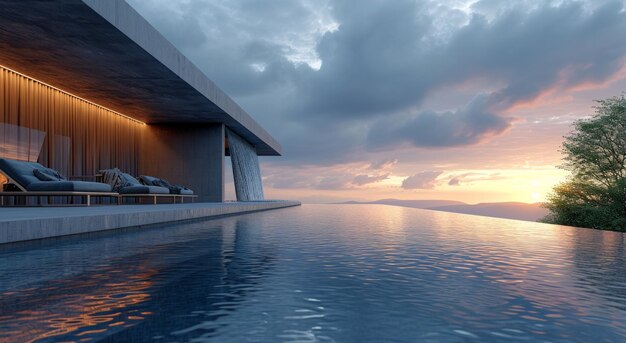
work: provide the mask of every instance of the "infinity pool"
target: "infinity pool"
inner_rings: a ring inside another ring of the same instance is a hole
[[[0,342],[87,342],[428,342],[501,341],[582,342],[626,342],[626,252],[624,234],[378,205],[307,205],[299,207],[199,222],[113,232],[0,247]]]

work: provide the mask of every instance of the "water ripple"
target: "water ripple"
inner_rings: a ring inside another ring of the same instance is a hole
[[[0,342],[102,341],[107,342],[155,341],[167,342],[446,342],[485,341],[626,342],[626,254],[623,234],[385,206],[307,205],[306,206],[208,221],[69,238],[52,242],[0,247]]]

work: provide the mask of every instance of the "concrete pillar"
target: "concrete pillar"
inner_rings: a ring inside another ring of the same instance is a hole
[[[226,129],[226,135],[228,139],[229,150],[231,157],[232,167],[237,200],[240,201],[260,201],[264,200],[264,195],[259,162],[255,147],[230,130]]]
[[[149,175],[165,179],[171,183],[183,185],[193,190],[198,197],[198,201],[209,202],[224,202],[224,183],[225,129],[223,124],[182,124],[178,125],[168,124],[166,125],[147,125],[144,131],[140,150],[139,173],[143,175]]]

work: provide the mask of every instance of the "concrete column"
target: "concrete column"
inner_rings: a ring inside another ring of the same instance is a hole
[[[237,200],[240,201],[260,201],[264,200],[264,195],[259,162],[255,147],[230,130],[226,129],[226,135],[228,139],[229,150],[231,157],[233,174]]]
[[[198,201],[209,202],[224,202],[224,182],[225,130],[223,124],[182,124],[178,125],[168,124],[166,125],[147,125],[144,131],[140,150],[139,173],[143,175],[149,175],[165,179],[171,183],[183,185],[193,190],[198,197]]]

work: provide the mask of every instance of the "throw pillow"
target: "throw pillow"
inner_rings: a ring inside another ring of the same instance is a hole
[[[44,181],[63,181],[68,180],[57,171],[49,168],[44,168],[46,169],[34,169],[33,173],[39,180]]]

